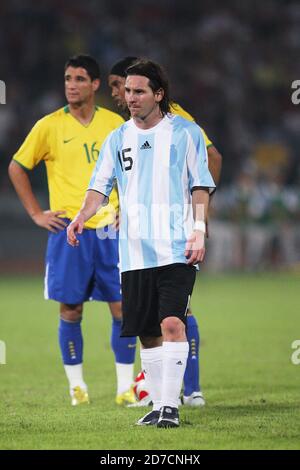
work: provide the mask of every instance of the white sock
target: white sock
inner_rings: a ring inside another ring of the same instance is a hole
[[[162,374],[162,346],[153,348],[145,349],[141,349],[140,353],[141,357],[141,362],[145,377],[145,384],[148,390],[152,400],[153,404],[153,410],[159,410],[161,406],[161,396]]]
[[[189,350],[189,346],[188,342],[163,342],[162,349],[163,353],[162,383],[162,406],[168,406],[178,408],[178,401],[183,380]]]
[[[116,363],[117,388],[117,395],[121,394],[129,390],[133,384],[133,380],[134,364],[128,364]]]
[[[73,388],[77,386],[80,386],[83,390],[87,391],[87,386],[84,381],[83,378],[83,373],[82,362],[81,364],[71,365],[64,365],[64,367],[69,383],[71,397],[73,394]]]

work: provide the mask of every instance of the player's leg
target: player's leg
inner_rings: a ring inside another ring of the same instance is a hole
[[[135,399],[132,387],[133,382],[136,341],[136,337],[121,337],[122,317],[122,307],[121,302],[109,302],[109,305],[112,316],[111,346],[115,357],[115,361],[117,381],[117,389],[116,404],[131,404],[135,402]]]
[[[184,376],[184,384],[183,403],[189,406],[202,406],[206,404],[200,388],[199,371],[199,354],[200,338],[197,320],[192,313],[191,309],[189,309],[187,315],[187,340],[189,344],[189,353],[187,361],[187,364]]]
[[[152,399],[153,407],[151,411],[137,421],[137,425],[153,425],[157,423],[159,416],[159,410],[161,406],[161,393],[162,359],[161,332],[158,317],[158,294],[156,284],[156,277],[155,269],[148,269],[146,270],[138,270],[122,273],[123,313],[122,336],[126,336],[139,335],[141,342],[141,351],[140,351],[142,367],[145,378],[145,384],[146,388],[150,393]]]
[[[72,398],[72,405],[76,405],[89,402],[87,386],[83,378],[83,340],[81,326],[83,306],[82,304],[68,304],[60,303],[59,341],[62,358],[67,378],[69,382],[70,393]]]
[[[161,329],[163,337],[162,350],[162,368],[163,372],[162,377],[162,406],[159,420],[157,424],[158,427],[179,427],[178,399],[182,385],[185,370],[189,351],[189,346],[186,335],[186,315],[195,280],[196,271],[194,267],[183,264],[176,264],[165,267],[160,273],[158,281],[159,299],[159,318],[161,322]]]
[[[162,369],[163,365],[162,348],[162,336],[155,337],[145,336],[140,337],[141,346],[140,355],[142,368],[145,379],[145,385],[151,397],[152,403],[152,410],[138,420],[137,425],[156,425],[158,421],[162,404]]]
[[[118,245],[118,232],[113,232],[113,229],[106,233],[106,228],[95,232],[95,246],[97,246],[95,260],[95,272],[96,284],[92,294],[93,299],[101,300],[108,302],[112,316],[111,345],[115,358],[117,381],[117,385],[116,404],[123,404],[134,403],[135,399],[132,387],[134,376],[134,365],[136,345],[136,337],[121,338],[120,335],[122,323],[122,314],[121,295],[120,274],[118,266],[119,262]]]
[[[64,230],[55,234],[49,234],[46,257],[45,294],[45,299],[52,299],[57,301],[61,304],[60,309],[59,332],[59,343],[64,366],[69,383],[72,400],[72,404],[76,404],[87,401],[86,388],[82,373],[83,351],[83,344],[81,328],[82,308],[83,301],[89,300],[91,280],[93,273],[93,264],[91,259],[92,255],[90,230],[84,231],[81,238],[79,247],[75,249],[66,243],[66,231]],[[74,387],[79,387],[79,398],[73,401],[74,391]]]

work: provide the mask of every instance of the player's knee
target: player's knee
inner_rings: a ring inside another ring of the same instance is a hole
[[[185,331],[185,326],[184,324],[179,318],[175,317],[166,317],[161,323],[161,327],[163,334],[163,336],[169,338],[173,338],[175,339],[184,335]]]
[[[76,322],[81,320],[82,316],[83,309],[83,305],[81,304],[60,304],[60,315],[63,320],[71,322]]]
[[[121,302],[110,302],[109,305],[110,310],[113,318],[114,318],[117,320],[122,320],[122,306]]]

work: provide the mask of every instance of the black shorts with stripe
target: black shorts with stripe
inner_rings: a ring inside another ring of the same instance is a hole
[[[164,318],[171,316],[179,317],[185,324],[187,311],[195,280],[196,272],[196,267],[181,263],[178,263],[160,267],[129,271],[122,273],[122,295],[123,323],[121,336],[133,336],[156,337],[161,336],[161,331],[160,324]]]

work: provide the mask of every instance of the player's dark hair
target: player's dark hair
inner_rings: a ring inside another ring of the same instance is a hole
[[[159,104],[161,112],[164,115],[170,111],[169,84],[168,79],[165,72],[160,65],[147,59],[141,59],[126,69],[126,76],[137,75],[144,76],[149,79],[149,85],[153,92],[157,92],[162,88],[165,94]]]
[[[90,77],[92,81],[96,79],[100,79],[100,69],[98,64],[96,60],[92,57],[88,55],[84,54],[79,54],[81,55],[76,55],[70,58],[69,58],[65,64],[64,70],[65,72],[68,67],[72,67],[76,68],[81,67],[85,69]]]
[[[115,63],[112,67],[110,73],[112,75],[117,75],[122,77],[126,77],[126,69],[131,66],[137,61],[139,60],[138,57],[130,56],[128,56],[123,59]]]

